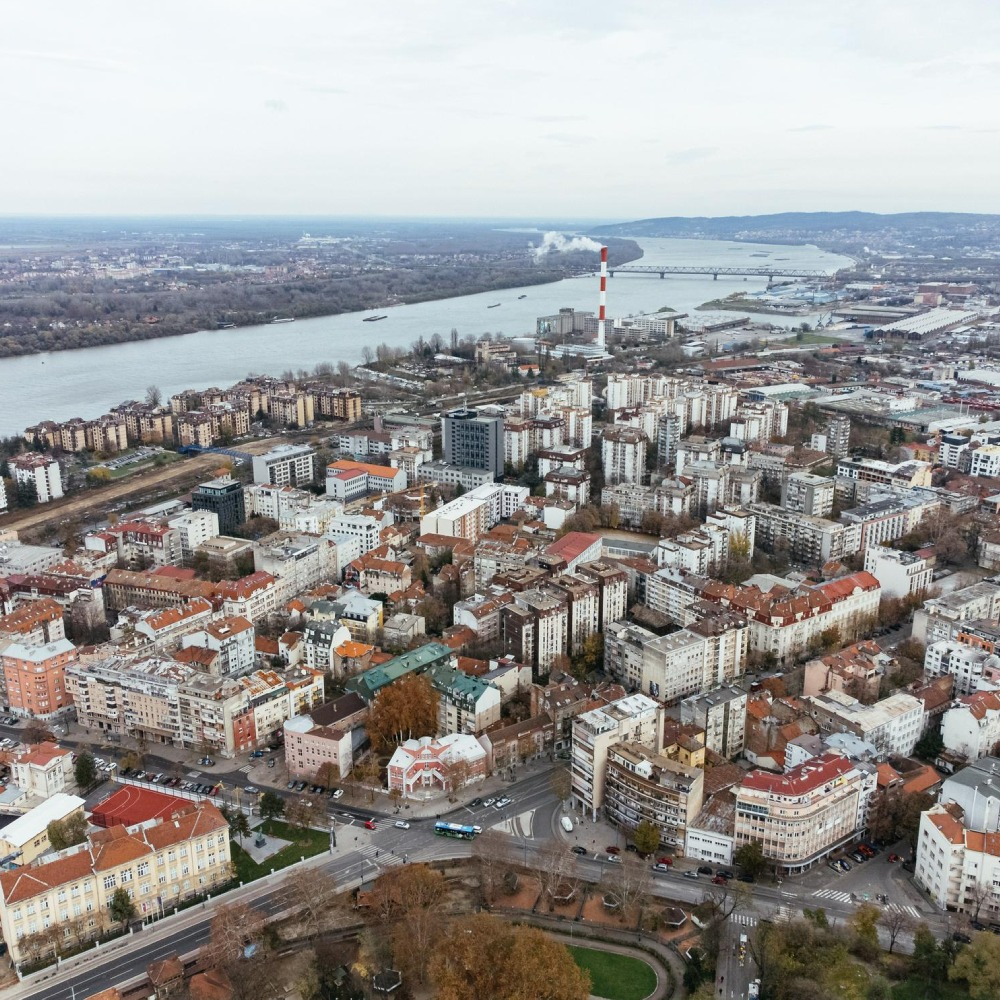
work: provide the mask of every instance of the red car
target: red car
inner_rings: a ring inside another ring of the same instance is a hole
[[[901,857],[894,853],[888,855],[887,861],[891,863],[895,863],[900,861]]]
[[[663,864],[668,866],[672,866],[673,862],[673,857],[665,857],[658,858],[658,863]]]
[[[728,885],[728,880],[720,875],[717,875],[712,878],[712,883],[718,885]]]
[[[366,829],[371,830],[376,830],[376,823],[374,819],[370,819],[366,821],[364,825]]]
[[[616,855],[620,853],[620,849],[615,846],[610,846],[605,848],[607,854]]]

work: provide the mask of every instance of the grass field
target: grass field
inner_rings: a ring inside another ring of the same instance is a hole
[[[330,849],[330,836],[327,832],[312,830],[294,830],[285,823],[277,820],[272,820],[264,822],[260,829],[266,835],[271,834],[281,839],[293,842],[258,866],[239,845],[239,841],[234,838],[232,844],[232,857],[238,880],[245,883],[256,880],[270,874],[272,868],[278,870],[298,862],[303,857],[312,857]]]
[[[651,966],[641,960],[594,949],[570,946],[569,950],[578,966],[591,974],[591,994],[610,1000],[642,1000],[656,989],[656,975]]]
[[[945,981],[941,983],[929,983],[915,979],[909,979],[901,983],[896,984],[893,988],[893,1000],[927,1000],[931,998],[935,1000],[968,1000],[969,994],[963,985]]]

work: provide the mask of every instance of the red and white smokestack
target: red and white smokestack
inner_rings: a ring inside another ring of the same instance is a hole
[[[605,245],[600,251],[600,288],[597,345],[603,349],[605,348],[606,293],[608,271],[607,267],[608,255],[608,249]]]

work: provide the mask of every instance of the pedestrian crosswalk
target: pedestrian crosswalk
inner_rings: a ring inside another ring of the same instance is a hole
[[[868,902],[879,905],[874,899],[865,899],[863,895],[852,895],[851,893],[828,889],[814,891],[811,895],[815,898],[826,899],[837,902],[858,904]],[[915,907],[901,904],[890,903],[884,908],[891,910],[901,911],[916,919],[921,919],[921,914]]]
[[[757,917],[752,915],[736,913],[731,916],[731,921],[740,926],[753,927],[757,925]]]
[[[248,764],[239,768],[239,772],[249,774],[253,768],[253,764]]]
[[[827,889],[814,891],[812,894],[813,897],[824,899],[829,899],[838,902],[849,903],[853,901],[850,893]]]
[[[383,868],[399,865],[403,863],[403,856],[385,849],[375,847],[374,845],[369,844],[361,848],[360,852],[366,860]]]

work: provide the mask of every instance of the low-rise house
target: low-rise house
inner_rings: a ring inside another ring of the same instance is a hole
[[[997,752],[1000,747],[1000,691],[981,691],[958,699],[942,716],[941,735],[945,750],[959,759],[974,761]]]
[[[387,766],[387,780],[389,792],[396,790],[405,798],[432,796],[444,792],[456,791],[465,786],[483,780],[487,775],[488,755],[483,746],[471,734],[451,733],[436,738],[426,737],[407,740],[396,748]]]
[[[358,695],[351,693],[316,707],[310,712],[288,720],[284,725],[284,756],[287,771],[290,777],[314,781],[327,777],[320,772],[334,767],[337,780],[342,780],[352,771],[355,755],[367,739],[363,726],[368,714],[368,708]]]
[[[48,828],[51,823],[64,821],[74,816],[83,814],[84,799],[58,791],[38,805],[12,821],[0,831],[0,859],[21,866],[29,865],[52,848]]]
[[[11,762],[11,775],[14,784],[29,796],[36,796],[43,799],[62,792],[74,781],[73,756],[70,750],[59,747],[55,742],[45,741],[28,748],[15,756]]]

